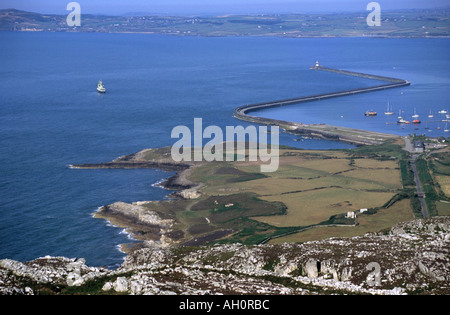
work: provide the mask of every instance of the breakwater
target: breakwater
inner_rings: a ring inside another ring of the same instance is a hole
[[[305,125],[305,124],[266,118],[249,115],[250,112],[258,111],[264,109],[303,103],[363,93],[373,92],[388,89],[409,86],[410,82],[406,80],[382,76],[324,67],[320,66],[316,62],[316,65],[311,67],[310,70],[320,71],[324,71],[376,80],[381,81],[386,83],[373,86],[335,92],[325,93],[288,99],[259,103],[240,106],[234,110],[234,117],[246,121],[270,125],[277,125],[293,133],[314,136],[334,140],[349,142],[357,144],[379,144],[390,138],[396,137],[393,135],[380,133],[360,130],[350,128],[322,125]]]

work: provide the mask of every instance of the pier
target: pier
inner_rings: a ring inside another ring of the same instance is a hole
[[[345,96],[378,91],[388,89],[409,86],[411,82],[401,79],[393,78],[382,76],[324,67],[320,66],[318,62],[309,69],[317,71],[324,71],[382,81],[387,83],[368,87],[314,95],[274,101],[245,105],[236,108],[234,112],[234,117],[246,121],[270,125],[277,125],[293,133],[319,137],[332,140],[344,141],[356,144],[380,144],[389,139],[398,137],[394,135],[342,127],[323,125],[307,125],[299,123],[259,117],[249,115],[248,113],[264,109],[303,103]]]

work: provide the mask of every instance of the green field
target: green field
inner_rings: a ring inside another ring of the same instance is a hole
[[[179,169],[177,178],[191,186],[189,190],[195,192],[189,199],[177,198],[147,203],[145,207],[158,214],[161,218],[173,220],[174,224],[166,234],[174,244],[191,246],[219,243],[240,243],[252,245],[267,242],[300,242],[325,238],[354,236],[387,229],[395,224],[422,216],[409,162],[411,157],[402,149],[402,142],[393,140],[377,146],[366,146],[350,150],[331,150],[323,151],[303,150],[285,147],[280,148],[279,169],[274,173],[260,173],[260,162],[239,161],[229,162],[194,162],[188,170]],[[417,159],[416,163],[431,215],[450,215],[450,200],[447,195],[450,164],[448,152],[434,154],[425,160]],[[170,148],[144,150],[126,158],[125,161],[167,163],[170,156]],[[157,229],[133,223],[131,227],[138,239],[159,238]],[[348,212],[356,214],[356,218],[348,217]],[[360,209],[369,209],[361,214]]]
[[[174,228],[181,236],[176,242],[190,244],[194,241],[206,243],[225,242],[238,242],[248,244],[256,244],[270,239],[279,240],[281,235],[292,235],[285,238],[299,240],[319,238],[330,233],[334,236],[358,235],[388,227],[413,216],[410,194],[403,191],[404,180],[400,165],[404,156],[400,146],[389,143],[381,146],[353,150],[325,151],[313,151],[284,148],[280,149],[280,161],[278,171],[271,173],[261,173],[259,162],[198,162],[196,166],[190,169],[187,177],[189,181],[202,184],[197,188],[201,195],[198,199],[169,201],[153,204],[152,209],[162,214],[172,213],[177,222]],[[168,153],[160,149],[147,151],[138,156],[148,160],[153,160]],[[358,215],[356,220],[345,217],[348,211],[358,212],[361,208],[370,209],[370,214]],[[331,227],[340,224],[341,228]],[[320,226],[313,229],[308,229],[313,226]]]
[[[270,243],[277,244],[288,242],[302,242],[325,239],[332,237],[350,237],[362,235],[369,232],[376,232],[390,228],[393,224],[393,222],[402,222],[414,219],[409,200],[405,199],[397,203],[389,208],[380,210],[374,214],[358,214],[357,217],[358,225],[350,227],[344,226],[329,226],[325,227],[319,226],[297,233],[284,237],[273,239]]]

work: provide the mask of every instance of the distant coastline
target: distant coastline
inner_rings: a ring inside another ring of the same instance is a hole
[[[383,12],[382,19],[380,27],[369,27],[366,22],[367,12],[315,14],[289,14],[255,15],[192,16],[161,16],[153,15],[131,16],[115,16],[82,14],[81,26],[77,27],[71,27],[67,25],[67,15],[43,14],[12,9],[2,9],[0,13],[0,31],[53,32],[125,33],[159,34],[164,35],[216,37],[242,36],[261,37],[314,38],[359,37],[392,38],[450,38],[450,9],[430,10],[400,10]]]

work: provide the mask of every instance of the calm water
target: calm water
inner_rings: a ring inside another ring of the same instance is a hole
[[[10,258],[24,261],[45,255],[75,257],[84,257],[90,265],[118,266],[124,257],[117,246],[131,241],[123,231],[91,216],[98,207],[112,202],[163,199],[169,192],[151,185],[173,174],[157,170],[71,170],[66,165],[80,163],[103,162],[146,148],[172,145],[176,140],[170,138],[172,128],[178,125],[192,126],[194,117],[203,117],[203,125],[247,125],[232,118],[233,108],[245,104],[371,85],[372,81],[310,71],[308,67],[317,60],[327,66],[404,78],[413,82],[412,87],[258,112],[259,115],[306,122],[319,122],[400,133],[412,132],[385,123],[398,116],[388,118],[381,116],[368,120],[362,115],[368,108],[383,113],[389,100],[395,111],[402,109],[410,115],[415,107],[423,121],[429,110],[436,111],[447,107],[449,81],[448,40],[322,39],[226,38],[169,37],[149,35],[119,34],[11,33],[4,32],[0,34],[0,201],[0,258]],[[293,136],[282,134],[280,143],[313,149],[348,148],[347,144],[315,140],[295,142]],[[109,92],[104,95],[98,95],[94,88],[101,78]],[[441,130],[433,130],[433,134],[445,133]]]
[[[318,39],[319,43],[327,43],[327,48],[319,50],[318,57],[322,64],[328,67],[382,75],[399,78],[411,81],[412,86],[376,92],[295,105],[285,108],[274,108],[255,113],[256,116],[267,117],[313,124],[322,123],[403,135],[415,133],[436,137],[449,135],[446,115],[438,112],[444,109],[450,114],[450,105],[449,101],[450,91],[450,41],[445,39]],[[344,79],[342,75],[320,72],[313,75],[322,77],[327,91],[333,90],[336,85],[336,81]],[[399,115],[410,121],[417,119],[421,120],[421,125],[397,125]],[[364,117],[364,113],[369,110],[374,110],[379,114],[375,117]],[[388,108],[393,111],[394,115],[384,115]],[[376,85],[378,81],[372,81],[370,85]],[[413,118],[413,114],[418,114],[420,118]]]

